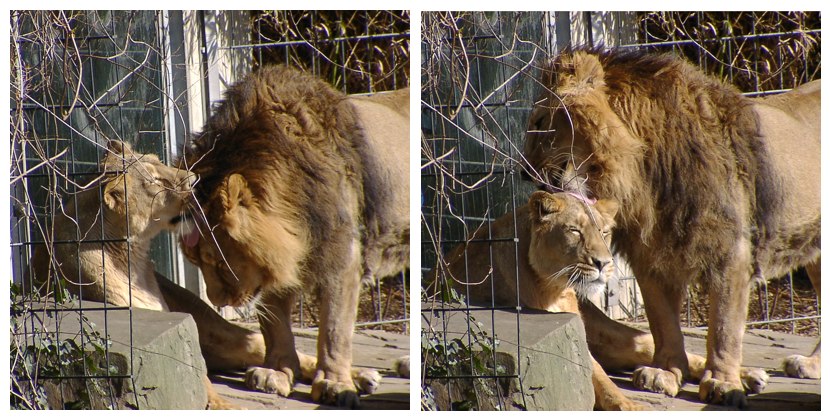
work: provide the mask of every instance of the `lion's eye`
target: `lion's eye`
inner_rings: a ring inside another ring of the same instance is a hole
[[[581,232],[578,228],[574,227],[569,227],[568,230],[569,233],[577,236],[581,236]]]

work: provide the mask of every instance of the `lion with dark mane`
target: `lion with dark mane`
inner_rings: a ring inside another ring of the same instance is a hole
[[[246,384],[252,389],[287,395],[301,372],[291,331],[291,312],[298,292],[315,290],[320,304],[317,371],[312,383],[312,398],[316,401],[354,407],[358,401],[351,375],[352,339],[361,279],[381,278],[396,274],[408,266],[409,218],[408,140],[409,136],[409,89],[369,96],[346,96],[319,79],[285,66],[264,67],[231,87],[187,152],[182,162],[199,177],[194,190],[204,215],[193,234],[184,235],[185,254],[202,269],[210,301],[219,306],[256,302],[266,345],[265,363],[246,372]]]
[[[743,407],[747,404],[740,378],[742,343],[751,281],[780,277],[796,267],[805,267],[814,286],[820,292],[820,81],[810,82],[784,94],[763,98],[747,98],[733,87],[708,76],[690,63],[673,55],[658,55],[635,51],[577,49],[563,52],[543,69],[543,81],[548,89],[532,112],[525,147],[529,176],[546,189],[565,189],[592,198],[614,199],[620,203],[613,243],[617,251],[628,260],[642,290],[646,312],[656,346],[652,365],[635,370],[635,386],[674,396],[690,373],[679,323],[685,285],[696,280],[707,286],[710,305],[706,368],[700,383],[700,398],[704,401]],[[785,361],[785,371],[792,376],[813,377],[820,376],[820,345],[810,357],[794,356]]]

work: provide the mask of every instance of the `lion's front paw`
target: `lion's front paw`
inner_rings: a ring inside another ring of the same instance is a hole
[[[769,376],[766,371],[760,368],[742,368],[741,373],[741,379],[743,386],[747,393],[756,394],[761,392],[766,386],[769,380]]]
[[[784,360],[783,365],[783,369],[786,374],[791,377],[800,378],[820,379],[821,375],[821,365],[820,358],[816,357],[808,357],[800,355],[791,355]]]
[[[282,396],[288,396],[291,392],[293,384],[292,378],[284,372],[262,367],[253,367],[246,370],[245,381],[246,386],[250,389],[275,394]]]
[[[679,391],[682,384],[680,377],[671,371],[650,367],[641,367],[634,371],[632,378],[633,385],[639,389],[646,390],[657,393],[662,393],[672,397],[676,396]]]
[[[353,409],[359,408],[359,399],[357,391],[354,384],[341,382],[325,379],[315,379],[312,384],[312,399],[316,402],[330,405],[334,405],[338,407]]]
[[[354,373],[353,376],[354,385],[361,394],[374,394],[379,387],[383,377],[375,369],[363,369]]]
[[[742,384],[729,382],[712,378],[712,371],[706,370],[700,382],[699,389],[699,396],[701,401],[708,403],[717,404],[745,409],[747,406],[747,399]]]

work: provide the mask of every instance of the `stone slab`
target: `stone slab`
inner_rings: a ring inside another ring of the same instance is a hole
[[[139,309],[123,309],[97,310],[105,305],[94,302],[82,302],[82,315],[88,322],[83,323],[85,330],[92,329],[111,340],[111,345],[105,354],[96,356],[97,364],[103,369],[98,375],[109,375],[108,379],[81,380],[77,379],[56,381],[47,386],[48,400],[52,408],[63,408],[66,402],[76,400],[84,393],[88,394],[92,408],[139,409],[204,409],[207,404],[207,394],[203,378],[207,372],[198,342],[198,335],[195,323],[189,314],[169,313]],[[35,329],[53,332],[58,331],[59,340],[71,338],[80,346],[81,340],[79,333],[82,324],[77,311],[46,312],[39,311],[26,317],[27,331],[33,331],[33,325],[38,325]],[[112,376],[132,376],[127,378],[112,378]]]
[[[401,378],[393,371],[395,362],[399,357],[410,355],[410,339],[408,335],[398,334],[381,331],[364,330],[355,332],[353,339],[353,366],[363,368],[374,368],[384,377],[376,394],[361,397],[361,410],[408,410],[410,406],[410,379]],[[252,410],[325,410],[336,408],[315,403],[311,399],[311,387],[307,384],[297,384],[293,392],[287,398],[248,390],[244,384],[244,372],[211,373],[210,378],[216,391],[228,401],[241,408]],[[296,348],[308,354],[316,354],[317,329],[301,329],[294,330]],[[258,328],[258,325],[250,324],[249,328]]]
[[[500,376],[516,375],[515,379],[501,378],[496,381],[490,379],[454,380],[448,387],[445,381],[428,381],[432,387],[438,409],[445,410],[450,408],[450,401],[464,400],[466,395],[470,395],[474,386],[478,400],[475,409],[488,410],[592,410],[594,403],[594,395],[591,380],[591,360],[585,337],[584,327],[579,317],[573,314],[526,310],[519,313],[507,310],[490,310],[471,306],[472,321],[468,321],[467,312],[445,312],[435,311],[424,314],[422,329],[441,332],[448,342],[456,338],[468,340],[468,331],[485,331],[489,337],[495,336],[498,341],[495,359],[496,369],[492,370],[492,362],[486,362],[493,372]],[[476,377],[487,373],[476,372]]]

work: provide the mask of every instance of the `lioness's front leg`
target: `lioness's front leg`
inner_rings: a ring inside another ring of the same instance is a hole
[[[285,292],[284,294],[268,293],[262,297],[258,310],[258,314],[266,349],[265,360],[261,367],[250,367],[246,373],[246,385],[251,389],[287,396],[291,392],[295,379],[300,377],[301,372],[299,359],[295,350],[294,338],[291,329],[291,313],[294,302],[294,294]]]
[[[312,398],[316,401],[343,407],[356,408],[359,404],[357,392],[351,377],[352,339],[360,288],[361,268],[355,257],[342,272],[336,273],[336,277],[325,283],[326,287],[321,287],[319,291],[321,305],[320,310],[320,329],[317,343],[318,359],[316,375],[312,383]]]
[[[680,311],[684,288],[660,278],[637,278],[643,295],[644,304],[655,347],[654,356],[650,367],[642,367],[634,371],[632,381],[635,387],[672,396],[676,396],[682,386],[683,380],[689,373],[688,363],[684,347],[684,340],[680,327]]]
[[[637,411],[646,410],[647,407],[639,403],[633,401],[626,397],[620,390],[611,380],[600,364],[592,357],[592,382],[595,394],[595,409],[607,411]]]

